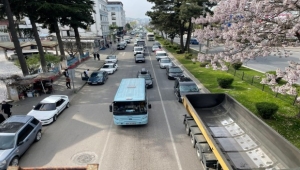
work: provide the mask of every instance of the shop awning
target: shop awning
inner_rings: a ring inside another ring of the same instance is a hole
[[[15,48],[13,42],[1,42],[0,45],[0,47],[5,49],[8,50],[14,50]],[[54,47],[58,45],[58,43],[54,41],[41,41],[43,47],[47,47],[50,48]],[[20,42],[20,44],[21,48],[31,46],[36,46],[36,42],[35,41],[32,41],[28,42]]]

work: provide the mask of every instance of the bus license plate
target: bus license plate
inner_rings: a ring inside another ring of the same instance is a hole
[[[137,123],[126,123],[129,125],[135,125]]]

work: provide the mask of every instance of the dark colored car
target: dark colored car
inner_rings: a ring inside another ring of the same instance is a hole
[[[19,166],[19,160],[24,153],[28,150],[33,143],[39,141],[42,137],[42,126],[41,122],[32,116],[26,115],[15,115],[10,117],[0,124],[0,169],[3,170],[7,169],[8,166]]]
[[[153,88],[153,78],[151,76],[150,72],[144,68],[142,68],[142,70],[137,73],[137,78],[145,78],[146,83],[146,87],[149,88]]]
[[[182,102],[183,96],[187,94],[199,94],[200,92],[198,87],[194,81],[188,77],[180,77],[175,79],[174,88],[174,93],[177,98],[178,102]]]
[[[170,66],[172,67],[167,67],[166,69],[166,73],[168,77],[168,79],[174,79],[178,77],[184,77],[183,71],[180,67],[176,66]]]
[[[105,71],[95,71],[97,72],[93,72],[89,78],[87,82],[88,82],[89,85],[104,84],[108,78],[108,73]]]
[[[126,47],[125,43],[122,43],[122,42],[118,44],[117,47],[118,50],[124,50]]]
[[[135,63],[141,62],[145,63],[145,56],[142,54],[136,54],[135,59]]]
[[[161,48],[161,44],[157,41],[156,40],[153,44],[153,47],[155,45],[159,47],[160,48]]]
[[[190,44],[198,45],[200,43],[196,40],[198,39],[192,38],[190,40]]]

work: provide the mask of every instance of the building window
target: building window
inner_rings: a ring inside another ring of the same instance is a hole
[[[112,17],[112,20],[116,20],[116,17]]]
[[[116,15],[116,13],[115,12],[111,12],[111,15]]]
[[[0,35],[0,42],[10,42],[10,38],[9,35]]]
[[[7,27],[6,25],[0,25],[0,32],[5,33],[7,33],[8,32]]]
[[[115,7],[112,7],[111,10],[115,10]]]
[[[116,22],[112,22],[112,25],[116,25]]]

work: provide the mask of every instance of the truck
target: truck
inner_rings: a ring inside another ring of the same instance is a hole
[[[147,40],[150,41],[155,41],[155,36],[153,32],[148,32],[146,36]]]
[[[200,94],[187,94],[183,99],[183,104],[187,112],[184,116],[183,124],[185,125],[185,132],[190,138],[192,146],[196,149],[196,155],[206,169],[218,169],[230,170],[237,169],[241,170],[258,169],[268,169],[272,170],[279,169],[300,169],[300,151],[288,141],[242,105],[229,95],[224,93],[202,93]]]

